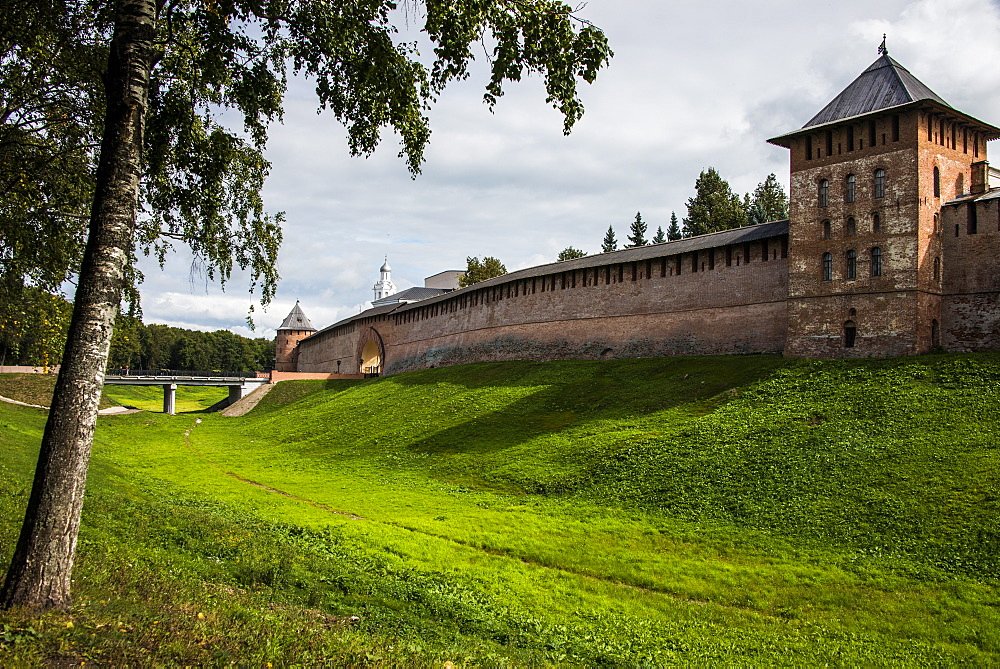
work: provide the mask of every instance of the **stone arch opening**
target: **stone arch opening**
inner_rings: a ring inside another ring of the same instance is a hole
[[[385,347],[381,335],[373,328],[369,328],[359,342],[358,347],[358,358],[359,372],[367,376],[378,376],[383,372],[385,363]]]

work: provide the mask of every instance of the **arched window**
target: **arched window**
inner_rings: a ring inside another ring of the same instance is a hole
[[[940,198],[941,194],[940,181],[940,170],[936,165],[933,169],[933,196],[936,198]]]
[[[832,254],[828,252],[823,254],[822,259],[822,274],[824,282],[832,280]]]
[[[822,223],[822,239],[831,239],[831,222],[828,220],[824,220]]]
[[[824,179],[819,182],[819,187],[818,198],[820,207],[827,207],[829,203],[829,180]]]
[[[940,234],[941,230],[939,223],[939,213],[934,213],[933,218],[933,229],[935,234]]]
[[[879,214],[876,212],[872,212],[872,232],[877,234],[881,232],[881,223]]]
[[[844,322],[844,331],[843,340],[845,348],[851,348],[855,347],[856,333],[856,326],[854,320],[849,320]]]
[[[851,237],[856,235],[856,221],[854,217],[848,217],[846,224],[846,236]]]
[[[847,267],[846,276],[848,280],[856,279],[857,271],[857,256],[855,250],[849,250],[846,254]]]
[[[879,168],[874,171],[874,198],[883,198],[885,195],[885,169]]]
[[[935,283],[939,283],[941,278],[941,266],[940,257],[935,257],[933,261],[933,279]]]
[[[882,253],[880,247],[874,247],[871,252],[871,277],[878,277],[882,275]]]
[[[853,173],[846,177],[845,192],[845,201],[848,203],[853,203],[856,199],[856,177]]]

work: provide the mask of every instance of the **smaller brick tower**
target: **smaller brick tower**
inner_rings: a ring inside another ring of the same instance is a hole
[[[297,302],[277,331],[275,350],[275,370],[281,372],[292,372],[297,371],[298,355],[298,342],[315,333],[315,329]]]

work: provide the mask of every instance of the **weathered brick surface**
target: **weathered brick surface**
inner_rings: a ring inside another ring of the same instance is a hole
[[[941,280],[935,278],[935,258],[943,260],[941,225],[937,219],[943,203],[971,184],[971,164],[985,157],[985,141],[976,148],[973,135],[962,136],[963,129],[956,126],[956,145],[951,144],[952,121],[946,118],[942,136],[939,115],[913,108],[898,115],[899,139],[892,141],[892,113],[876,117],[876,145],[866,144],[870,116],[831,128],[833,155],[826,155],[826,130],[812,134],[813,160],[805,160],[806,132],[792,145],[789,250],[789,311],[787,355],[811,357],[846,357],[912,354],[931,349],[933,322],[942,323]],[[844,330],[846,321],[853,321],[858,331],[855,348],[845,348]],[[883,168],[886,176],[884,197],[875,197],[874,170]],[[846,201],[846,181],[849,174],[857,175],[856,201]],[[882,276],[872,276],[872,253],[877,247],[882,253]],[[819,183],[824,178],[830,182],[828,206],[819,206]],[[856,252],[856,279],[847,278],[848,251]],[[828,281],[823,273],[823,254],[832,254],[832,271]],[[854,127],[855,151],[846,151],[847,127]],[[849,234],[848,218],[855,219],[854,235]],[[830,221],[830,238],[825,238],[824,221]],[[937,195],[934,184],[934,168],[939,171]],[[874,230],[874,216],[878,215],[879,231]]]
[[[1000,256],[1000,198],[972,203],[976,208],[976,233],[970,235],[969,222],[969,203],[962,203],[944,207],[941,218],[943,223],[942,243],[943,249],[942,277],[943,291],[941,320],[942,344],[947,350],[965,351],[1000,350],[1000,268],[997,261]]]
[[[402,308],[392,314],[363,319],[309,338],[300,345],[299,371],[335,370],[338,359],[344,372],[357,371],[361,344],[373,327],[385,343],[387,372],[482,360],[587,358],[690,354],[779,352],[784,348],[787,281],[787,259],[781,258],[782,238],[768,240],[768,260],[764,261],[761,241],[729,251],[730,266],[725,248],[699,252],[697,261],[688,253],[679,258],[675,256],[644,263],[588,269],[511,282],[482,290],[475,287]]]
[[[310,330],[303,330],[299,331],[291,330],[280,330],[277,335],[275,345],[275,370],[285,372],[292,372],[297,371],[299,351],[298,346],[299,342],[306,337],[314,333]]]

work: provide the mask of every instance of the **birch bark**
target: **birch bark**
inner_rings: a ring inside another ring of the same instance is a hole
[[[0,597],[0,607],[23,606],[39,611],[69,607],[72,572],[92,441],[114,324],[133,247],[150,72],[155,57],[154,40],[158,7],[156,0],[118,0],[105,84],[106,114],[87,244],[81,268],[67,343],[44,435],[25,520]]]

